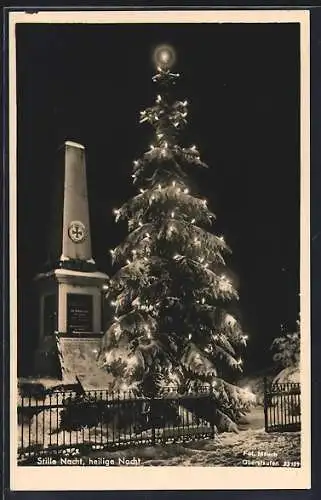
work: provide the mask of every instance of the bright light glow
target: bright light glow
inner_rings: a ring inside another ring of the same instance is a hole
[[[192,334],[189,334],[188,337],[189,341],[192,337]]]
[[[105,284],[105,285],[102,286],[103,291],[104,290],[108,290],[109,288],[109,286]]]
[[[196,149],[196,147],[194,144],[193,147],[192,145],[190,149],[193,151],[197,150]]]
[[[150,149],[153,150],[155,149],[154,145],[150,145]]]
[[[141,188],[140,191],[141,194],[144,194],[145,190]]]
[[[135,166],[138,166],[139,162],[140,161],[136,160],[133,162]]]
[[[120,211],[119,209],[113,209],[113,213],[116,215],[118,215]]]
[[[157,65],[157,69],[160,73],[164,68],[169,68],[174,64],[175,60],[175,52],[173,48],[171,46],[167,45],[163,45],[156,47],[156,48],[153,56],[156,67]]]
[[[225,237],[221,236],[218,238],[223,242],[224,242],[224,238]]]
[[[157,103],[161,102],[162,98],[161,95],[157,95],[156,103],[157,101]]]
[[[189,191],[186,187],[184,190],[185,195],[186,194],[190,193],[189,192]]]
[[[176,183],[176,181],[173,181],[172,184],[173,187],[175,187]]]
[[[205,302],[205,298],[203,297],[201,301],[202,304],[206,303]]]
[[[129,266],[131,263],[132,262],[128,259],[127,258],[126,262]]]
[[[191,221],[191,222],[193,225],[196,221],[194,217]]]
[[[111,301],[110,304],[111,306],[115,307],[117,304],[117,302],[115,301]]]
[[[173,212],[175,211],[171,212],[171,217],[174,218],[175,216],[175,212]]]
[[[188,105],[188,101],[186,99],[183,103],[184,106],[187,106]]]
[[[165,140],[164,145],[164,147],[167,148],[168,146],[168,144]]]
[[[150,238],[150,234],[147,232],[146,234],[145,232],[145,237]]]
[[[141,221],[138,223],[139,227],[142,227],[143,225],[143,223]]]

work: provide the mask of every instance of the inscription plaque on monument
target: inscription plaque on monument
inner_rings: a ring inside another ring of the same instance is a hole
[[[93,328],[93,298],[91,295],[83,294],[67,294],[67,329],[69,334],[85,332],[92,332]]]

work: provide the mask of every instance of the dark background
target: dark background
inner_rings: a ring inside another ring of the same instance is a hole
[[[185,145],[196,144],[210,168],[196,178],[199,193],[206,197],[217,216],[216,231],[223,234],[234,252],[229,264],[238,277],[244,328],[250,336],[246,362],[246,371],[260,370],[271,363],[270,343],[280,332],[281,323],[294,329],[299,310],[299,141],[299,26],[294,24],[104,25],[20,25],[17,29],[18,147],[18,256],[19,320],[20,372],[28,370],[37,335],[37,299],[32,281],[47,259],[46,240],[50,231],[50,197],[55,176],[54,163],[56,149],[65,140],[72,140],[85,144],[87,153],[87,169],[94,257],[101,270],[112,273],[108,250],[116,245],[126,233],[126,228],[115,224],[112,210],[137,191],[131,185],[132,161],[146,150],[151,142],[152,131],[146,124],[138,126],[139,111],[152,103],[156,90],[150,78],[153,74],[152,51],[157,44],[170,43],[177,52],[176,70],[182,75],[177,91],[179,97],[190,102],[188,127],[182,138]]]

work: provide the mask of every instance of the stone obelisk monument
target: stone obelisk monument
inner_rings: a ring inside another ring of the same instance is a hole
[[[50,230],[49,256],[46,271],[36,276],[39,294],[39,346],[36,356],[36,370],[38,374],[53,376],[71,384],[78,377],[85,386],[92,387],[105,386],[104,372],[98,368],[96,360],[100,348],[103,326],[102,298],[104,286],[108,280],[107,275],[98,271],[92,255],[89,210],[87,188],[85,147],[74,142],[68,141],[59,149],[56,167],[56,186],[53,202],[53,217]]]

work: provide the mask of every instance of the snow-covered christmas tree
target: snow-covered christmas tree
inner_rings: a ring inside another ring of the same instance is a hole
[[[157,54],[157,71],[152,81],[157,85],[156,102],[140,113],[140,123],[146,122],[154,128],[155,134],[153,142],[140,158],[134,161],[132,179],[138,190],[136,195],[114,211],[116,220],[128,220],[128,236],[111,253],[113,262],[118,269],[110,281],[106,297],[113,309],[113,318],[104,336],[99,361],[115,378],[114,389],[131,390],[147,395],[160,393],[170,386],[185,390],[196,390],[200,387],[210,387],[219,408],[218,416],[236,421],[253,400],[253,394],[228,382],[225,377],[242,370],[242,353],[247,340],[232,306],[238,297],[224,259],[230,250],[223,237],[213,233],[214,215],[209,208],[206,200],[190,190],[190,180],[194,170],[206,167],[196,146],[183,147],[178,140],[179,133],[187,123],[188,104],[186,100],[175,100],[173,89],[180,75],[171,71],[173,54],[170,48],[163,48]]]

